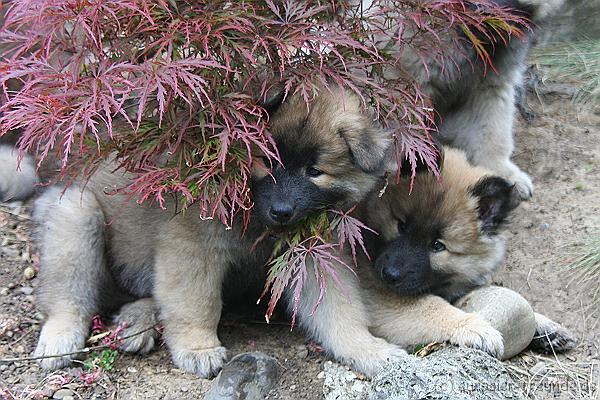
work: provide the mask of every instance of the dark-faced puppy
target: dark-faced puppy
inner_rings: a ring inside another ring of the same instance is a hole
[[[377,255],[374,261],[375,272],[400,295],[414,295],[424,293],[432,293],[453,301],[474,287],[489,283],[493,274],[503,258],[505,240],[497,231],[509,214],[518,204],[518,194],[513,186],[502,178],[492,175],[485,170],[468,164],[462,152],[447,148],[440,183],[432,174],[422,173],[417,176],[412,193],[407,190],[408,182],[402,182],[398,185],[390,185],[382,198],[373,203],[365,203],[366,221],[381,235],[371,235],[367,241],[368,251]]]
[[[500,232],[502,224],[518,204],[518,194],[515,186],[483,169],[469,164],[464,154],[458,150],[446,149],[443,163],[441,183],[432,174],[422,173],[416,176],[412,193],[407,190],[408,182],[389,186],[381,199],[374,196],[362,204],[363,221],[380,233],[367,239],[367,247],[373,260],[373,268],[360,269],[363,296],[370,312],[371,329],[375,334],[404,347],[437,341],[478,348],[501,358],[504,352],[504,343],[501,334],[482,318],[454,307],[451,303],[476,287],[489,284],[505,253],[505,241]],[[561,326],[536,313],[537,331],[541,333]],[[558,351],[568,349],[573,343],[570,334],[561,328],[558,332],[561,337],[555,344],[565,343]]]
[[[256,213],[267,225],[276,226],[289,225],[299,221],[314,211],[333,206],[342,206],[358,202],[383,178],[386,154],[391,144],[391,134],[375,126],[372,119],[362,108],[357,96],[334,85],[328,89],[322,88],[318,96],[307,106],[301,96],[293,96],[277,106],[270,123],[272,134],[280,154],[281,164],[267,165],[271,170],[271,175],[257,168],[252,184]]]
[[[154,204],[139,205],[126,196],[106,194],[112,189],[126,186],[131,176],[116,169],[116,164],[106,162],[92,177],[66,189],[53,187],[36,200],[34,218],[38,226],[38,240],[41,256],[39,299],[40,310],[48,316],[42,328],[36,351],[45,370],[59,368],[71,363],[71,357],[46,357],[57,354],[70,354],[84,348],[91,316],[100,313],[110,313],[120,308],[118,315],[128,323],[124,336],[146,329],[156,321],[155,308],[164,327],[164,336],[175,365],[205,378],[216,374],[227,358],[227,352],[216,335],[222,307],[222,290],[228,269],[233,265],[249,266],[247,273],[260,274],[272,251],[272,244],[265,240],[254,246],[264,227],[261,219],[271,225],[284,226],[306,216],[314,210],[359,201],[380,181],[387,147],[392,142],[388,134],[373,125],[355,97],[338,88],[333,88],[331,93],[323,89],[308,106],[297,96],[289,97],[272,115],[274,136],[280,146],[282,165],[274,166],[273,177],[259,168],[252,189],[257,200],[257,213],[263,218],[251,218],[245,234],[241,220],[236,220],[229,231],[217,221],[201,220],[193,209],[180,213],[175,200],[167,197],[164,210]],[[387,360],[404,354],[402,349],[372,335],[368,329],[366,310],[360,301],[360,289],[351,285],[343,295],[332,282],[313,317],[313,307],[319,298],[319,284],[309,272],[297,316],[313,338],[335,357],[370,375],[378,371]],[[153,330],[149,330],[133,339],[124,341],[123,349],[134,352],[148,352],[156,343]],[[353,277],[344,265],[335,265],[341,277]]]

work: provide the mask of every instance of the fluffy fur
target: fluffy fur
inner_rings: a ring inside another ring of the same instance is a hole
[[[26,155],[19,163],[18,156],[18,152],[10,145],[4,144],[0,145],[0,201],[22,200],[31,196],[34,192],[35,186],[38,182],[38,178],[32,156]]]
[[[373,260],[374,268],[361,268],[360,273],[363,295],[369,311],[371,329],[374,334],[404,347],[436,341],[477,348],[496,356],[504,354],[502,335],[482,318],[454,307],[451,303],[475,287],[489,284],[495,271],[503,259],[505,250],[505,240],[499,233],[500,226],[517,204],[517,189],[489,171],[469,165],[463,153],[456,150],[447,149],[443,163],[442,180],[439,184],[431,174],[418,174],[412,194],[407,193],[408,182],[390,186],[381,198],[374,196],[363,204],[363,221],[381,234],[367,239],[367,248]],[[574,342],[570,334],[556,323],[537,313],[538,332],[549,331],[555,352],[571,348]]]
[[[252,251],[252,246],[263,230],[264,224],[281,226],[299,219],[320,208],[360,200],[381,180],[389,135],[373,126],[362,112],[355,97],[337,88],[321,92],[309,107],[294,96],[279,106],[272,117],[272,131],[280,152],[282,165],[274,168],[274,179],[258,167],[251,187],[257,200],[256,213],[244,235],[239,222],[230,231],[216,221],[201,221],[193,209],[177,213],[175,202],[167,203],[167,211],[152,205],[138,205],[123,196],[107,194],[126,183],[128,175],[113,172],[113,164],[107,163],[82,187],[71,186],[61,195],[62,188],[51,188],[36,201],[34,215],[37,224],[41,255],[39,307],[47,316],[36,350],[37,355],[71,352],[83,348],[92,315],[117,311],[121,318],[128,318],[132,331],[153,323],[150,295],[154,297],[161,321],[165,327],[164,335],[174,362],[180,368],[204,377],[216,374],[228,355],[216,334],[222,306],[221,289],[230,265],[248,266],[250,273],[259,273],[271,252],[271,243],[265,239]],[[368,331],[366,311],[359,304],[351,303],[335,290],[330,290],[314,317],[309,316],[319,293],[316,282],[309,278],[298,316],[302,324],[311,319],[309,331],[337,358],[345,360],[367,374],[374,374],[385,361],[404,354],[400,348],[375,337]],[[156,340],[150,330],[134,342],[128,339],[123,346],[126,350],[148,352]],[[45,369],[59,368],[69,363],[71,358],[49,358],[41,361]],[[282,201],[292,209],[287,219],[275,218],[273,210]],[[349,287],[351,298],[360,298],[359,287]],[[309,173],[310,168],[319,169],[319,174]],[[346,329],[351,329],[354,335],[346,335]]]
[[[440,65],[438,59],[423,59],[423,53],[416,54],[408,48],[402,53],[401,64],[402,73],[408,73],[418,81],[425,92],[432,99],[438,118],[437,122],[440,140],[444,143],[464,150],[472,163],[485,167],[516,185],[519,194],[522,199],[529,199],[533,193],[533,185],[530,177],[516,166],[510,159],[514,149],[513,133],[516,89],[522,85],[526,61],[531,41],[532,32],[525,29],[525,36],[521,38],[511,38],[506,46],[500,44],[487,49],[491,57],[495,70],[485,69],[472,48],[466,47],[456,50],[456,54],[466,54],[466,57],[458,56],[453,60],[448,60],[444,66]],[[540,0],[494,0],[498,4],[513,8],[519,13],[532,19],[534,25],[559,9],[565,0],[544,1]],[[368,9],[372,2],[368,0],[362,0],[363,8]],[[428,68],[423,68],[423,61],[427,62]]]

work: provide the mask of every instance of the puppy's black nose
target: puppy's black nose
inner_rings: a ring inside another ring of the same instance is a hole
[[[275,221],[282,224],[288,223],[291,218],[293,213],[293,208],[290,204],[286,203],[274,203],[270,208],[269,213],[270,217]]]
[[[400,268],[398,268],[392,265],[388,265],[382,268],[382,276],[383,280],[389,283],[398,283],[402,278],[402,274]]]

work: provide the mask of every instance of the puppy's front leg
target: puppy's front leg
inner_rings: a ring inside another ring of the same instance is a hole
[[[368,329],[368,320],[365,307],[362,300],[357,278],[345,266],[337,265],[338,280],[343,284],[342,289],[331,278],[327,277],[326,293],[316,311],[312,314],[313,308],[319,297],[319,285],[310,266],[305,284],[299,300],[298,315],[301,324],[309,333],[312,337],[323,345],[327,352],[335,358],[352,366],[357,370],[368,376],[372,376],[379,372],[384,364],[388,361],[400,358],[407,354],[404,350],[380,338],[373,336]],[[288,293],[289,306],[293,306],[293,297]]]
[[[156,253],[155,294],[161,318],[165,328],[164,336],[171,352],[174,363],[182,369],[206,378],[216,375],[226,360],[227,355],[217,336],[217,326],[220,320],[222,304],[221,294],[223,278],[227,268],[227,255],[223,249],[215,248],[209,249],[210,241],[196,235],[188,235],[173,232],[173,234],[163,234]]]
[[[430,295],[415,297],[401,297],[397,295],[376,290],[370,290],[365,295],[369,302],[372,330],[375,334],[403,347],[408,347],[424,343],[439,342],[449,342],[456,345],[480,349],[496,357],[501,357],[505,349],[501,333],[491,326],[491,324],[474,314],[467,313],[453,306],[441,297]]]

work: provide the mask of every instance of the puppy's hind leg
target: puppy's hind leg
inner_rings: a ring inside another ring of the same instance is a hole
[[[124,324],[124,328],[119,336],[123,339],[119,346],[123,351],[134,353],[146,354],[153,350],[155,346],[159,336],[157,329],[158,320],[157,309],[153,298],[144,298],[124,305],[113,318],[113,323],[118,324]]]
[[[105,258],[104,237],[104,219],[103,214],[94,196],[88,192],[81,193],[75,188],[67,189],[61,199],[60,188],[52,188],[37,200],[34,209],[34,218],[38,224],[38,238],[41,256],[40,281],[38,300],[40,308],[47,318],[43,326],[35,352],[36,356],[48,356],[75,352],[84,348],[90,325],[91,317],[100,311],[102,287],[108,284],[110,277]],[[41,360],[41,366],[48,370],[60,368],[69,364],[76,355],[46,358]]]
[[[529,347],[535,351],[547,354],[560,353],[567,351],[575,347],[577,343],[571,332],[558,323],[539,313],[535,313],[536,329],[535,335]]]

